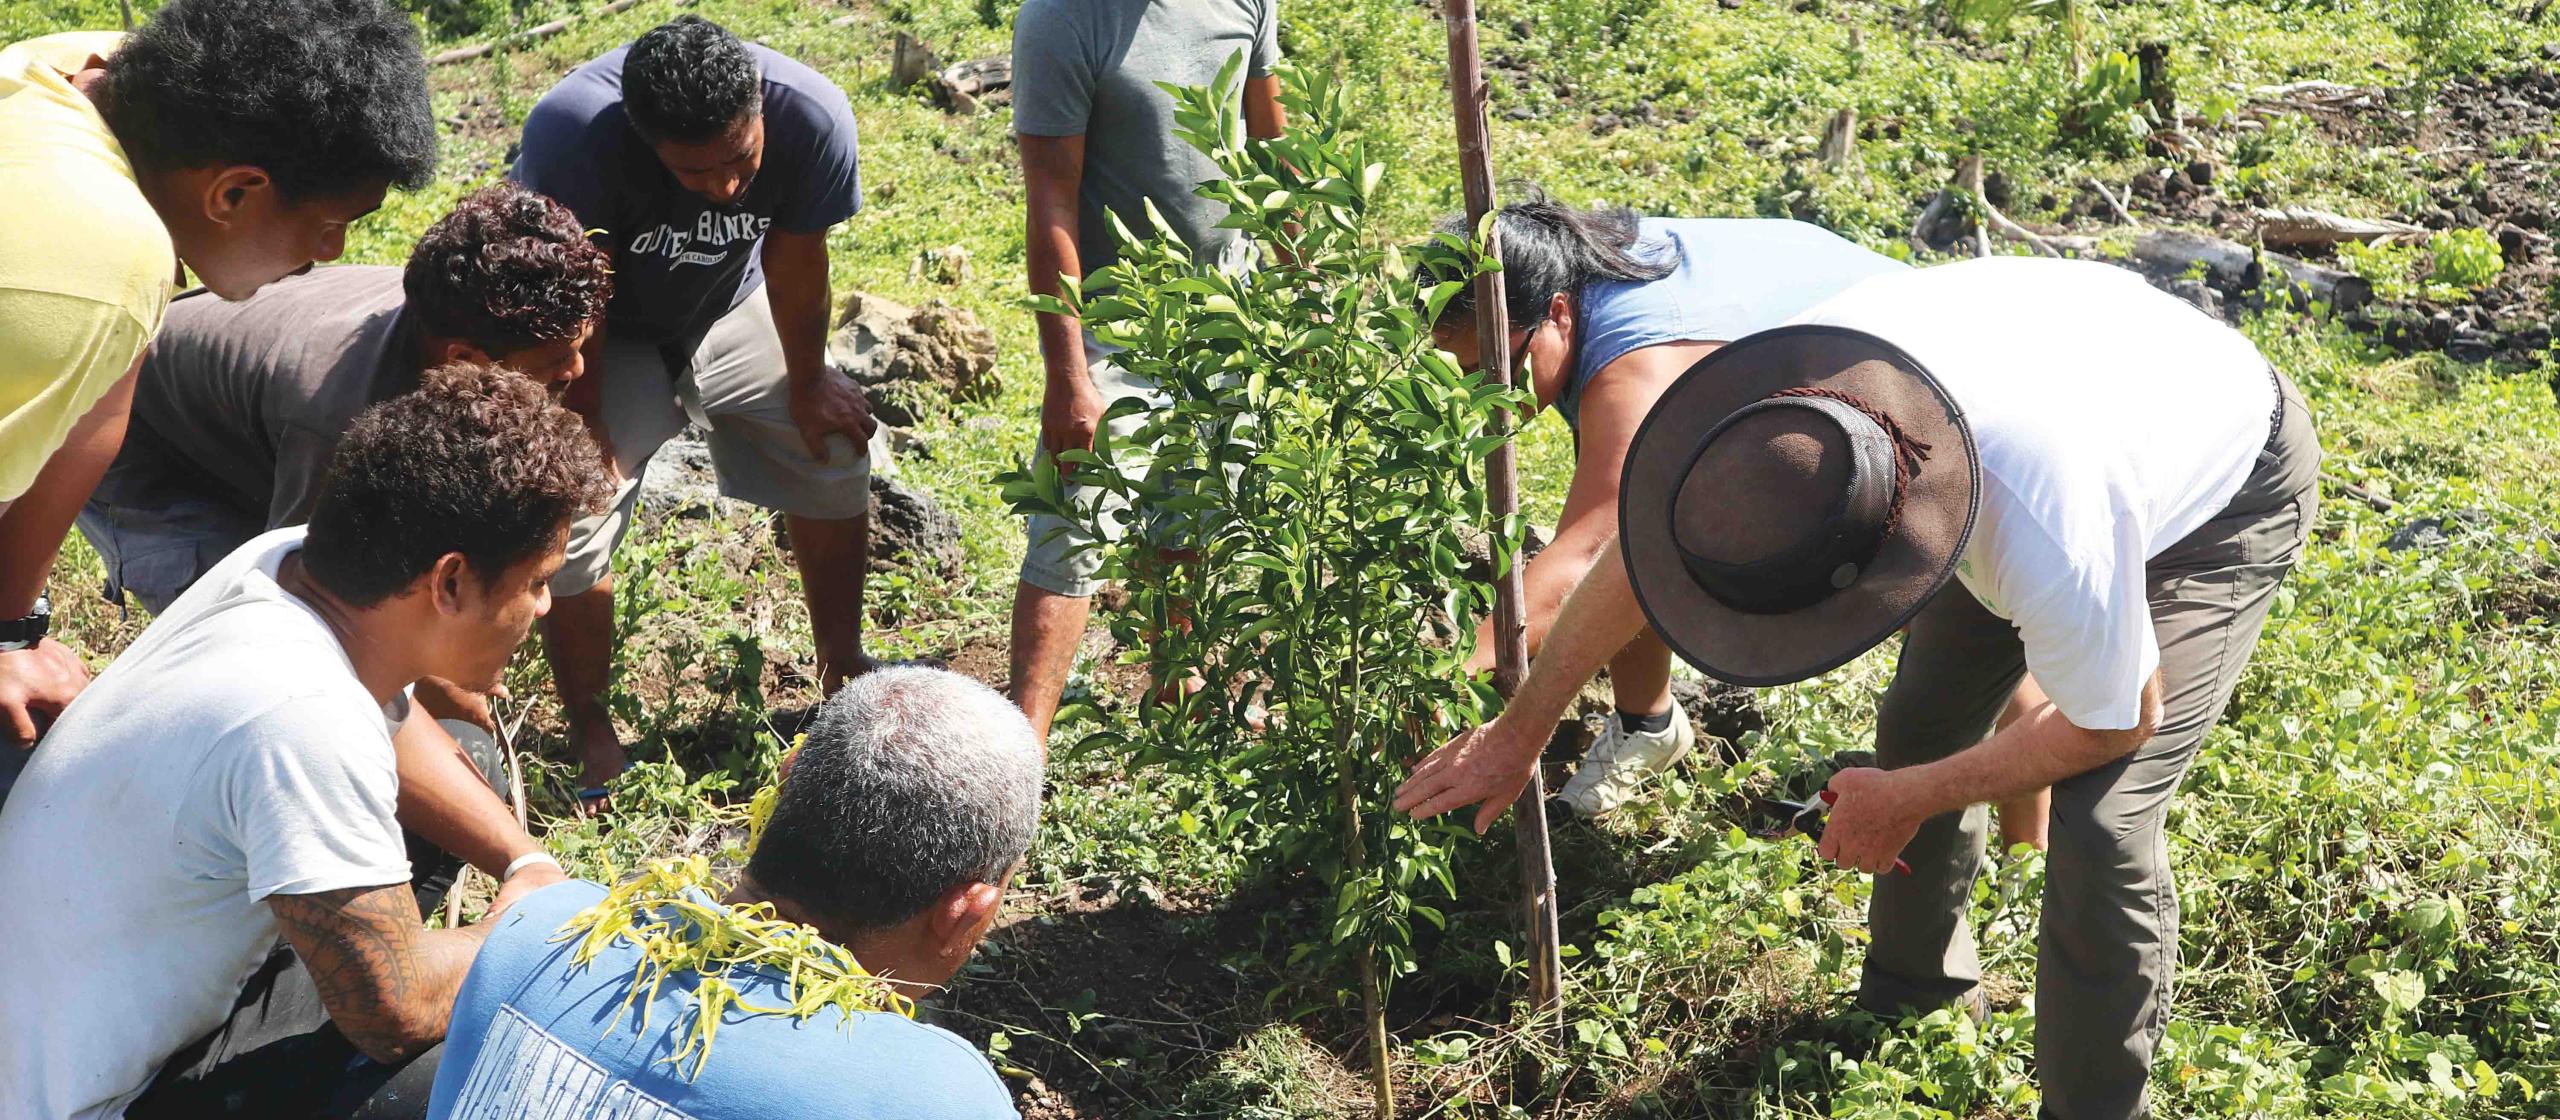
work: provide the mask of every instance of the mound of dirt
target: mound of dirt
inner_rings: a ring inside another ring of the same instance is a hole
[[[945,580],[958,578],[963,561],[958,520],[929,493],[875,468],[872,480],[870,567],[875,573],[909,568]],[[721,496],[710,452],[698,432],[689,430],[670,440],[649,460],[640,504],[646,513],[692,519],[743,517],[760,513],[756,506]]]
[[[870,485],[872,489],[870,567],[877,573],[908,567],[947,580],[959,577],[962,561],[959,521],[928,493],[918,488],[875,474]]]
[[[992,333],[970,312],[938,300],[913,308],[859,291],[848,298],[828,347],[828,361],[864,387],[879,420],[894,427],[912,427],[922,416],[951,417],[959,404],[992,400],[1002,388],[995,371],[996,348]]]
[[[648,462],[644,471],[640,504],[643,512],[692,519],[706,519],[736,511],[750,511],[753,507],[720,495],[711,455],[698,433],[688,430],[667,441]]]

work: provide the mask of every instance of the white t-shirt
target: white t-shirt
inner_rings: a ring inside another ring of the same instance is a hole
[[[1979,515],[1956,576],[1989,610],[2017,626],[2031,674],[2065,717],[2084,729],[2128,729],[2139,723],[2141,691],[2158,665],[2159,651],[2147,600],[2146,563],[2220,512],[2245,483],[2269,437],[2276,397],[2267,361],[2245,337],[2121,268],[2097,262],[2025,258],[1989,258],[1870,278],[1794,320],[1856,328],[1895,343],[1931,372],[1965,412],[1977,444],[1983,480]]]
[[[397,720],[370,697],[326,622],[273,578],[280,562],[302,544],[303,527],[258,536],[213,568],[72,704],[37,748],[0,813],[0,945],[20,964],[0,986],[0,1116],[79,1119],[117,1117],[173,1054],[221,1025],[247,979],[280,937],[266,897],[398,884],[411,877],[395,809],[398,789],[390,734]]]

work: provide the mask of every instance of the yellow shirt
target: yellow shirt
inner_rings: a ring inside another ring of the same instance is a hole
[[[141,192],[126,154],[86,96],[67,81],[90,57],[110,54],[122,40],[118,33],[66,33],[29,40],[0,49],[0,200],[0,306],[0,504],[21,496],[74,424],[128,371],[156,331],[173,290],[177,259],[167,230]]]

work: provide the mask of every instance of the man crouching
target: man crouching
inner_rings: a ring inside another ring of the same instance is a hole
[[[740,880],[723,901],[703,892],[708,870],[658,869],[612,893],[593,883],[567,882],[526,898],[497,923],[461,994],[434,1088],[431,1117],[624,1116],[671,1120],[762,1120],[769,1117],[1013,1118],[1010,1096],[984,1057],[962,1039],[894,1013],[957,974],[994,919],[1037,828],[1042,752],[1023,714],[991,689],[945,670],[895,666],[857,677],[821,707],[785,773],[773,811]]]
[[[562,565],[567,527],[609,498],[600,452],[580,421],[523,376],[460,364],[429,373],[422,389],[365,411],[339,445],[310,524],[258,535],[204,575],[66,710],[0,813],[0,945],[34,963],[0,990],[0,1080],[10,1115],[89,1118],[133,1115],[310,1115],[330,1099],[361,1098],[444,1035],[455,994],[488,927],[426,931],[409,887],[392,742],[413,682],[429,675],[487,689],[548,604],[547,580]],[[308,1047],[290,1077],[223,1078],[202,1060],[261,999],[243,997],[243,981],[269,980],[279,933],[302,965],[339,1044]],[[505,882],[496,909],[559,876],[538,863]],[[290,1092],[292,1104],[246,1099]]]

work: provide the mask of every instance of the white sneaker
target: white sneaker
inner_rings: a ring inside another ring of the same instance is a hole
[[[1675,701],[1670,710],[1669,726],[1660,732],[1627,733],[1614,711],[1604,717],[1604,729],[1587,752],[1571,780],[1554,796],[1577,816],[1589,818],[1612,812],[1633,798],[1648,778],[1671,767],[1694,747],[1695,731],[1685,712]]]

